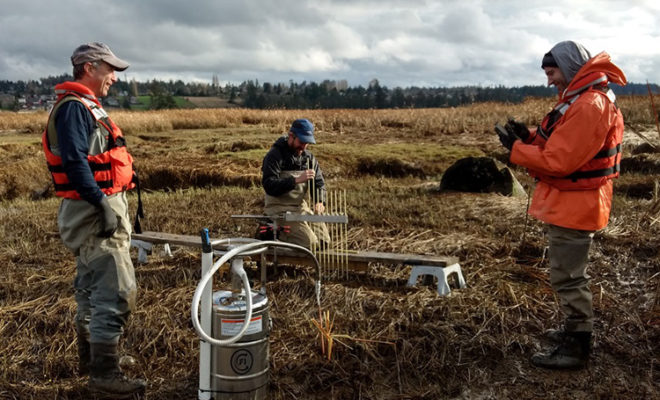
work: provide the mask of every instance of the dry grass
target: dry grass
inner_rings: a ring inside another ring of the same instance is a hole
[[[310,270],[290,266],[271,272],[267,288],[271,305],[271,393],[273,399],[498,399],[511,398],[640,399],[660,396],[657,353],[660,340],[660,249],[656,174],[627,172],[619,179],[610,226],[596,236],[590,260],[597,323],[594,356],[589,369],[574,373],[541,371],[528,364],[528,356],[545,344],[539,341],[540,332],[561,322],[555,296],[549,285],[544,253],[545,241],[541,224],[531,219],[525,226],[526,200],[491,194],[440,194],[436,191],[442,171],[462,155],[504,156],[488,122],[476,118],[502,119],[507,113],[521,115],[521,107],[495,104],[454,110],[334,111],[262,111],[226,110],[208,111],[225,126],[199,126],[206,114],[187,111],[119,114],[131,131],[128,142],[145,179],[145,229],[193,235],[206,226],[214,237],[251,236],[255,227],[246,221],[235,222],[228,215],[260,213],[264,196],[258,184],[260,157],[294,116],[307,116],[319,125],[319,144],[313,149],[327,173],[329,187],[348,190],[349,249],[458,256],[468,287],[441,298],[431,286],[406,287],[410,266],[371,265],[370,272],[324,283],[321,309],[332,323],[310,324],[319,317]],[[59,200],[47,195],[32,201],[31,192],[48,181],[39,147],[39,133],[0,133],[0,188],[5,187],[0,204],[0,262],[4,269],[0,284],[0,399],[88,399],[84,380],[74,373],[77,360],[73,320],[75,305],[71,286],[76,263],[60,243],[55,220]],[[121,346],[138,361],[128,373],[148,378],[150,399],[196,398],[198,340],[190,322],[190,301],[199,278],[200,254],[194,249],[176,248],[172,259],[160,255],[157,248],[147,265],[135,266],[140,290],[137,310],[131,318]],[[332,357],[328,359],[328,341],[321,347],[320,336],[333,339]],[[516,174],[526,187],[533,183],[517,168]],[[157,115],[163,130],[150,129]],[[132,129],[129,117],[143,120]],[[526,227],[525,244],[520,243]]]
[[[159,132],[180,129],[205,129],[235,127],[250,125],[273,128],[277,131],[285,131],[294,117],[303,114],[315,122],[318,130],[336,132],[340,134],[353,132],[360,129],[375,132],[388,128],[408,129],[424,134],[448,133],[453,134],[462,132],[491,131],[495,122],[504,120],[506,116],[511,115],[530,125],[536,125],[550,109],[555,101],[551,98],[530,98],[520,104],[488,103],[441,109],[360,110],[248,110],[235,108],[221,109],[198,109],[143,111],[112,111],[112,117],[126,134],[141,132]],[[48,116],[46,112],[22,113],[6,113],[0,113],[0,131],[15,131],[33,133],[41,132]],[[647,124],[654,120],[649,100],[647,96],[621,96],[617,101],[629,124]]]

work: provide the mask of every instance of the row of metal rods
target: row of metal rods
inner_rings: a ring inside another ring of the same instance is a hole
[[[329,241],[325,240],[322,234],[323,230],[321,222],[317,227],[316,231],[312,228],[317,237],[317,241],[310,240],[310,249],[321,265],[322,273],[324,277],[348,277],[347,233],[347,223],[325,223],[327,231],[329,237]],[[326,192],[326,202],[325,215],[346,215],[347,204],[346,195],[346,190],[339,191],[330,191]],[[316,190],[314,179],[311,179],[311,189],[308,193],[308,202],[313,213],[316,214],[316,209],[315,205],[316,199],[320,199]]]
[[[332,273],[347,279],[348,273],[347,234],[347,223],[330,223],[328,227],[330,242],[325,246],[331,246],[333,251],[329,252],[326,248],[327,258],[327,264],[330,268]],[[334,191],[328,193],[328,201],[329,215],[346,215],[346,190]]]

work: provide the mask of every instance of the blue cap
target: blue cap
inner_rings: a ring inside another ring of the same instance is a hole
[[[313,133],[314,133],[314,126],[309,120],[305,119],[296,119],[293,123],[290,130],[302,143],[316,144]]]

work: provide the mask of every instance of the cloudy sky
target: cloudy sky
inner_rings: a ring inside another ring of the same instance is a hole
[[[210,82],[214,74],[223,82],[239,83],[246,80],[275,83],[347,79],[350,86],[365,85],[375,77],[384,86],[536,85],[545,83],[539,60],[557,41],[574,40],[586,46],[594,55],[603,50],[608,52],[632,82],[660,82],[660,0],[595,1],[583,0],[253,0],[0,0],[0,80],[28,80],[70,72],[70,56],[74,48],[83,42],[100,41],[107,43],[119,57],[131,62],[131,68],[120,74],[119,79],[149,80],[154,79]]]

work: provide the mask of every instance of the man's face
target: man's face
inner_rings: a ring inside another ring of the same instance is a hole
[[[543,68],[547,78],[547,82],[548,86],[554,85],[557,89],[559,93],[563,93],[563,91],[567,88],[568,84],[565,77],[561,71],[558,67],[545,67]]]
[[[298,137],[291,132],[289,132],[289,136],[288,141],[289,146],[296,155],[301,155],[303,151],[307,148],[308,144],[309,143],[304,143],[300,141]]]
[[[108,64],[102,61],[97,61],[95,67],[93,63],[89,63],[88,76],[89,74],[89,87],[94,93],[96,97],[103,97],[107,95],[109,89],[117,80],[114,69]]]

